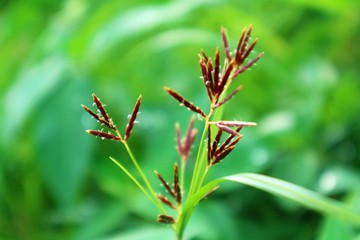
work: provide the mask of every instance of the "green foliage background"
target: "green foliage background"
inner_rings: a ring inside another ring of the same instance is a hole
[[[172,166],[177,157],[174,147],[174,123],[179,122],[184,129],[192,115],[167,96],[162,87],[170,86],[200,106],[206,106],[206,94],[199,79],[200,74],[197,54],[202,48],[212,57],[216,46],[221,46],[220,27],[225,26],[233,48],[244,26],[253,25],[253,36],[260,38],[255,52],[266,52],[260,62],[237,81],[246,85],[225,110],[225,118],[258,122],[258,127],[244,130],[245,136],[234,152],[221,164],[215,167],[210,174],[213,178],[241,172],[257,172],[284,179],[348,203],[360,209],[360,103],[360,47],[360,4],[356,1],[260,1],[231,0],[191,1],[112,1],[70,0],[66,1],[40,0],[16,1],[0,1],[0,191],[0,239],[168,239],[173,236],[169,228],[155,222],[157,211],[126,176],[108,159],[110,155],[125,163],[129,161],[120,145],[94,138],[86,134],[83,130],[97,127],[79,104],[91,105],[91,93],[95,92],[107,105],[108,110],[119,126],[124,125],[138,95],[143,94],[143,103],[139,120],[130,140],[130,144],[145,170],[151,176],[155,168],[170,179]],[[198,206],[186,232],[188,239],[360,239],[357,230],[343,222],[317,214],[253,189],[233,184],[225,184],[210,198]],[[158,184],[155,174],[151,179],[154,185]]]

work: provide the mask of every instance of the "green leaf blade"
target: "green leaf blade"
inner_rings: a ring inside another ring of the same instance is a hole
[[[243,173],[235,175],[228,176],[223,178],[223,180],[241,183],[259,189],[277,196],[282,197],[297,203],[305,207],[326,215],[334,216],[335,217],[346,221],[355,225],[360,226],[360,214],[356,213],[348,206],[342,203],[325,197],[317,193],[291,183],[278,179],[258,174],[250,173]]]

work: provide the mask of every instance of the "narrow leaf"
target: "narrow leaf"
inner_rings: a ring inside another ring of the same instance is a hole
[[[275,195],[281,197],[288,199],[301,205],[305,207],[316,211],[320,213],[328,215],[347,221],[356,225],[360,227],[360,214],[355,212],[349,207],[338,201],[333,200],[319,194],[315,192],[311,191],[299,186],[282,180],[263,175],[251,173],[245,173],[224,177],[223,180],[236,182],[251,186]]]

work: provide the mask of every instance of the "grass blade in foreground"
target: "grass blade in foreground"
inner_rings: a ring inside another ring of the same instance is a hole
[[[211,181],[202,187],[192,199],[188,203],[184,209],[182,219],[179,221],[181,225],[179,228],[181,233],[183,232],[187,222],[194,208],[206,195],[212,188],[225,181],[230,181],[239,183],[250,186],[269,193],[292,201],[322,214],[332,216],[338,219],[340,219],[360,227],[360,213],[357,213],[348,206],[338,201],[326,197],[322,195],[291,183],[260,174],[250,173],[239,173],[241,174],[232,175]]]
[[[340,202],[326,197],[322,195],[299,186],[288,182],[263,175],[251,173],[245,173],[241,174],[233,175],[222,178],[223,180],[236,182],[240,183],[257,188],[266,192],[288,199],[301,205],[305,207],[316,211],[323,214],[330,215],[356,225],[360,228],[360,213],[357,213],[348,206]]]

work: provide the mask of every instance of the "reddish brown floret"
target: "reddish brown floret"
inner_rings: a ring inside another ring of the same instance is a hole
[[[183,105],[189,109],[200,115],[205,118],[206,118],[206,114],[198,107],[196,106],[192,103],[184,98],[179,94],[171,89],[166,87],[164,87],[164,90],[178,101]]]
[[[160,214],[157,219],[158,222],[168,224],[173,224],[175,223],[175,219],[172,217],[164,214]]]
[[[86,130],[86,132],[95,136],[100,137],[104,139],[108,139],[117,141],[121,140],[121,138],[113,134],[104,132],[103,131],[93,130]]]
[[[170,186],[160,174],[156,171],[155,172],[155,173],[159,179],[166,190],[169,194],[175,198],[175,196],[176,196],[174,191],[172,190]]]
[[[195,129],[193,129],[195,120],[195,117],[192,117],[189,124],[187,133],[185,139],[182,140],[180,134],[180,128],[179,124],[176,124],[176,129],[177,149],[180,156],[182,162],[185,162],[188,158],[190,154],[191,148],[194,142],[195,138],[197,134],[197,130]]]
[[[178,167],[177,163],[175,163],[174,168],[174,188],[175,198],[176,202],[180,205],[182,200],[182,197],[181,190],[179,182]]]
[[[139,112],[142,96],[140,95],[137,100],[131,115],[129,119],[128,124],[126,126],[124,138],[124,141],[126,141],[129,137],[134,126],[138,112]]]
[[[169,199],[165,197],[160,194],[158,194],[157,197],[160,201],[171,208],[176,210],[177,208],[173,205]]]
[[[99,98],[93,93],[92,95],[94,102],[99,110],[105,121],[109,122],[109,117],[105,109],[104,108],[102,103],[101,103]]]

